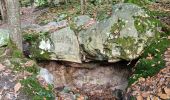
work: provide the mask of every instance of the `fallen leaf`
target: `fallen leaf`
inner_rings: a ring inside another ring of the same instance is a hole
[[[139,100],[143,100],[143,98],[140,94],[139,97],[138,95],[136,99]]]
[[[170,39],[170,36],[168,36],[168,39]]]
[[[142,97],[149,97],[150,93],[144,92],[143,94],[142,92]]]
[[[147,58],[146,56],[146,59],[151,60],[153,59],[153,56],[150,54],[149,53]]]
[[[14,89],[15,93],[18,92],[21,87],[21,83],[17,83],[14,87]]]
[[[27,67],[31,67],[36,63],[32,60],[28,61],[25,63],[26,68]]]
[[[158,96],[162,99],[167,99],[165,100],[169,99],[168,95],[167,94],[159,93],[158,92]]]
[[[39,76],[37,76],[38,81],[41,85],[43,87],[47,90],[48,90],[48,85],[43,77]]]
[[[0,90],[0,94],[1,96],[4,90],[4,88],[3,88],[1,89]]]
[[[169,96],[170,96],[170,88],[166,88],[168,87],[164,88],[165,93]]]
[[[6,66],[5,66],[1,64],[0,65],[0,71],[3,71],[4,70]]]
[[[170,48],[168,48],[166,49],[170,51]]]
[[[77,99],[78,100],[85,100],[84,96],[80,95]]]
[[[154,49],[158,52],[160,52],[160,50],[158,49]]]

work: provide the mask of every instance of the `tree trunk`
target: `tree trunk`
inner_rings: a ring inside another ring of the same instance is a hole
[[[84,14],[84,0],[80,0],[81,10],[81,14]]]
[[[19,50],[23,51],[22,46],[22,38],[21,29],[20,14],[19,0],[6,0],[7,2],[7,9],[8,19],[9,29],[11,33],[10,35],[11,39],[16,45]]]
[[[7,22],[7,15],[6,4],[6,0],[0,0],[0,11],[2,19],[4,22]]]

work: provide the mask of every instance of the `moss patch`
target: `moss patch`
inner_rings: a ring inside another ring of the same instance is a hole
[[[148,3],[152,0],[126,0],[123,2],[127,3],[131,3],[136,4],[140,6],[146,6],[148,4],[150,4]]]
[[[139,79],[141,77],[147,78],[148,76],[152,76],[159,72],[160,70],[161,69],[165,67],[165,61],[163,59],[163,55],[165,51],[170,45],[170,40],[167,39],[167,37],[163,37],[165,38],[160,38],[158,41],[158,39],[154,41],[152,41],[152,43],[146,48],[145,49],[144,53],[143,53],[141,58],[135,67],[135,71],[134,71],[132,76],[129,79],[129,86]],[[149,56],[153,58],[152,59],[148,59],[147,57]]]
[[[32,100],[55,100],[55,98],[53,94],[53,89],[52,91],[53,87],[54,86],[48,85],[48,87],[45,87],[47,88],[41,86],[37,80],[36,76],[31,76],[33,77],[28,77],[27,79],[21,80],[21,84],[24,86],[23,89],[24,92],[31,97]]]
[[[29,55],[31,59],[32,58],[36,58],[38,60],[44,60],[49,59],[51,54],[52,54],[54,53],[44,50],[40,49],[39,46],[41,44],[39,44],[42,39],[46,41],[48,39],[50,39],[48,34],[50,33],[28,33],[30,34],[26,33],[24,35],[24,41],[29,42],[27,43],[31,43],[30,44],[29,50],[31,54]]]
[[[118,18],[118,22],[112,25],[110,32],[113,34],[119,34],[122,29],[125,25],[125,22],[123,20],[119,19]]]

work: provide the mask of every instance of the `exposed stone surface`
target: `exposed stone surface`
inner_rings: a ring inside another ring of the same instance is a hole
[[[8,44],[9,40],[9,31],[4,29],[0,29],[0,47]]]
[[[46,25],[42,26],[41,30],[42,28],[42,32],[48,32],[53,31],[59,29],[60,29],[67,26],[68,24],[67,20],[61,20],[63,21],[55,22],[50,22]]]
[[[92,19],[88,16],[86,15],[80,15],[82,16],[75,17],[74,22],[76,23],[77,27],[84,25]]]
[[[54,44],[54,49],[52,49],[52,52],[54,52],[56,57],[51,58],[53,59],[66,61],[77,62],[79,62],[80,64],[81,61],[79,53],[80,49],[79,51],[79,44],[76,36],[75,35],[74,31],[69,28],[71,27],[66,27],[51,34],[51,39]]]
[[[72,67],[68,65],[64,65],[54,61],[50,61],[52,62],[44,63],[44,62],[39,66],[43,66],[49,70],[54,77],[54,87],[57,89],[59,89],[60,95],[67,95],[69,94],[63,94],[64,88],[68,88],[70,92],[69,95],[71,94],[72,93],[77,93],[88,96],[93,98],[94,97],[97,99],[101,99],[102,97],[107,98],[107,96],[109,96],[108,98],[112,99],[117,96],[116,93],[117,90],[122,91],[122,94],[125,90],[127,86],[127,78],[129,74],[129,72],[126,66],[126,64],[120,63],[115,64],[111,64],[107,65],[108,64],[92,63],[87,63],[79,64],[79,68]],[[86,66],[86,68],[82,67],[80,66]],[[106,97],[103,96],[106,95]],[[91,69],[86,69],[89,68]]]
[[[48,70],[43,68],[41,68],[39,74],[39,76],[45,79],[46,83],[51,84],[53,84],[54,78],[52,74],[50,74]]]

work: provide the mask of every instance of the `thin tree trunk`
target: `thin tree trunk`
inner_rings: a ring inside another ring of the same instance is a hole
[[[6,5],[6,1],[4,0],[0,0],[0,11],[2,19],[4,22],[7,22],[7,14]]]
[[[85,6],[84,2],[85,4],[84,0],[80,0],[81,6],[81,14],[84,14],[84,9],[85,11],[84,7],[85,9],[84,5]]]
[[[7,8],[8,20],[9,28],[11,32],[10,36],[12,41],[14,42],[19,50],[23,51],[22,46],[22,38],[21,29],[20,14],[19,0],[6,0],[7,2]]]

